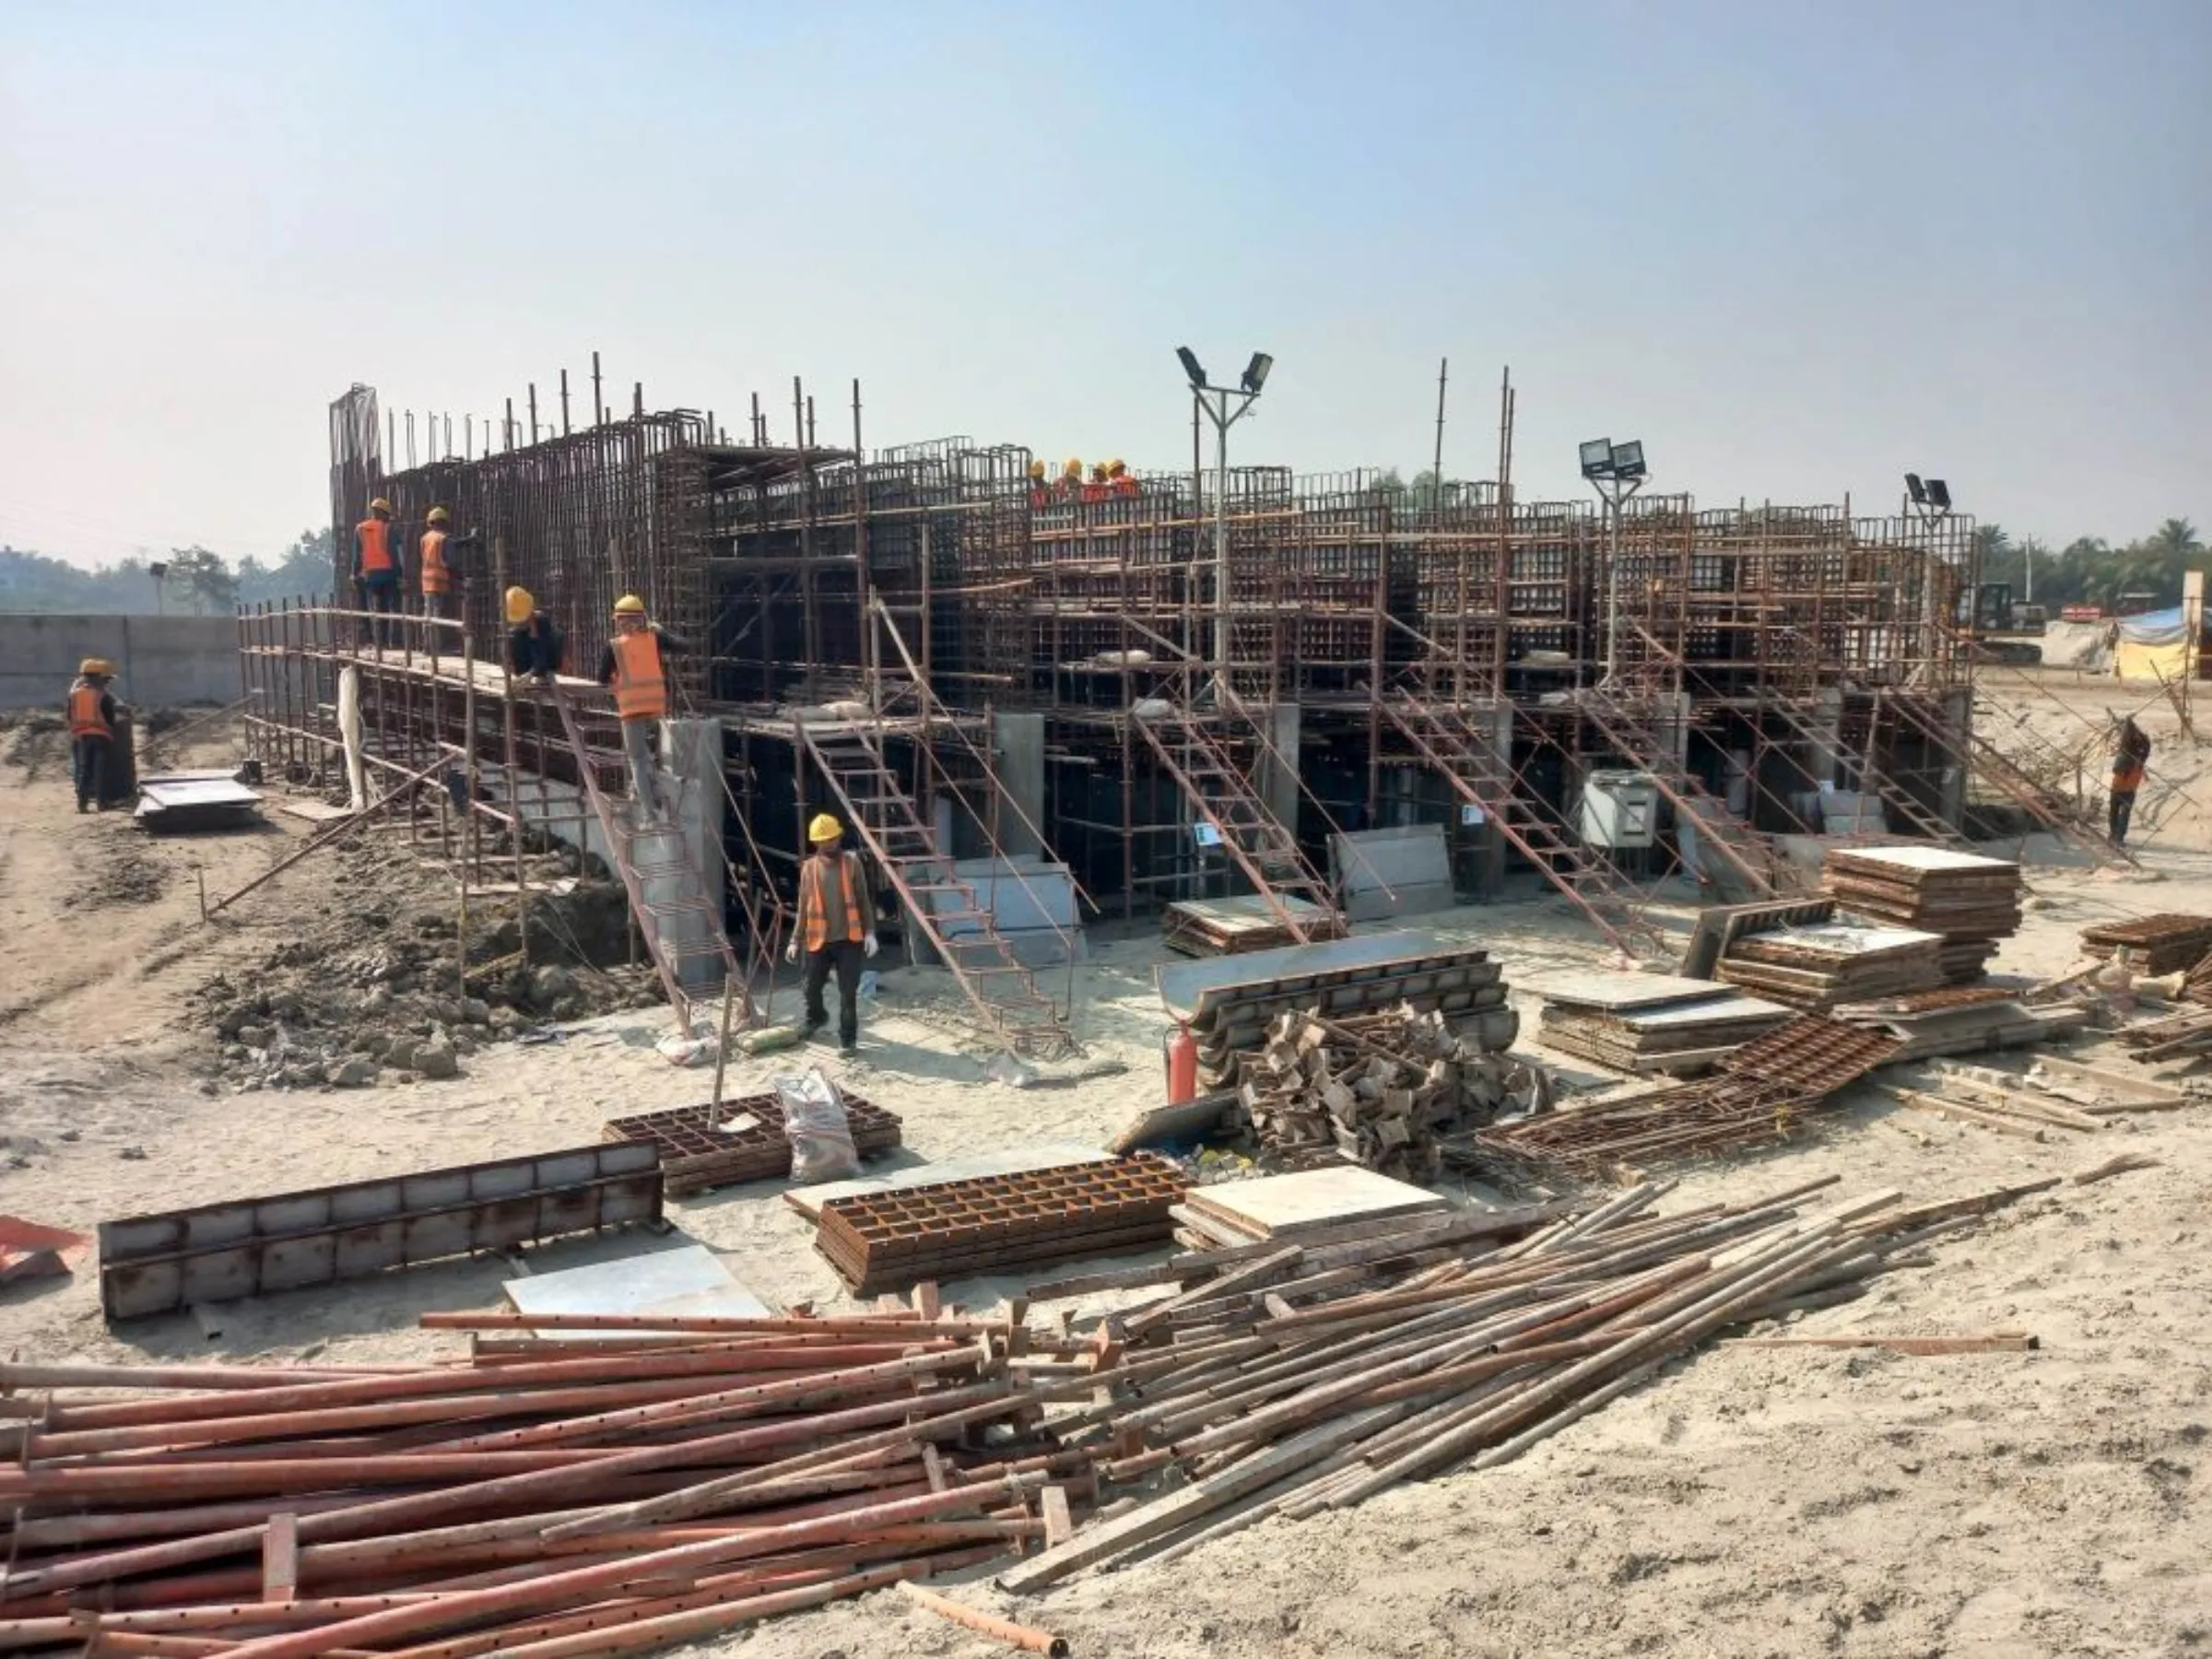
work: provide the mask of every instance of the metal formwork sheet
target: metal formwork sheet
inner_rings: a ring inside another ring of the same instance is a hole
[[[1456,950],[1435,935],[1420,931],[1398,931],[1219,958],[1164,962],[1155,968],[1156,990],[1171,1016],[1188,1019],[1198,1011],[1200,998],[1207,993],[1241,988],[1272,987],[1278,982],[1289,982],[1420,961]]]
[[[660,1218],[663,1192],[658,1148],[643,1142],[612,1144],[111,1221],[99,1227],[102,1306],[111,1321],[340,1280],[482,1249],[496,1249],[574,1232]]]

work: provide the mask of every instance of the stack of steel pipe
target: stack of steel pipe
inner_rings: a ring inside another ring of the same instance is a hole
[[[1115,1316],[1105,1328],[1116,1352],[1112,1397],[1058,1424],[1069,1445],[1095,1444],[1106,1481],[1134,1483],[1181,1472],[1164,1494],[1111,1512],[1065,1540],[997,1575],[1007,1591],[1033,1591],[1090,1564],[1150,1551],[1164,1560],[1270,1515],[1296,1518],[1357,1504],[1405,1479],[1500,1464],[1653,1376],[1664,1366],[1727,1329],[1847,1300],[1885,1268],[1926,1260],[1900,1253],[1998,1204],[2054,1184],[2054,1181],[1908,1209],[1894,1191],[1807,1206],[1832,1176],[1742,1206],[1710,1205],[1659,1218],[1651,1207],[1665,1188],[1646,1184],[1500,1246],[1495,1232],[1451,1241],[1432,1224],[1423,1231],[1305,1255],[1297,1248],[1245,1256],[1206,1282]]]
[[[1048,1481],[1083,1467],[1035,1426],[1051,1385],[1007,1371],[1016,1325],[935,1314],[934,1305],[853,1316],[652,1322],[488,1314],[426,1318],[492,1331],[465,1362],[375,1368],[0,1365],[0,1388],[14,1397],[0,1496],[0,1650],[85,1645],[187,1659],[225,1648],[258,1659],[406,1648],[418,1659],[458,1659],[496,1649],[541,1656],[627,1653],[1009,1552],[1045,1531],[1029,1501]],[[551,1325],[592,1332],[569,1341],[532,1335]]]

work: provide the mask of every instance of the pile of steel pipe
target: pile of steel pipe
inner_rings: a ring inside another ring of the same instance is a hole
[[[633,1652],[1013,1551],[1046,1530],[1031,1505],[1041,1487],[1083,1466],[1038,1427],[1051,1388],[1007,1367],[1018,1327],[898,1308],[853,1318],[773,1317],[688,1334],[619,1322],[566,1341],[534,1334],[487,1337],[466,1361],[386,1368],[0,1365],[7,1461],[0,1479],[0,1650],[65,1647],[183,1656],[230,1651],[263,1659],[404,1649],[422,1659],[519,1651],[546,1655]]]

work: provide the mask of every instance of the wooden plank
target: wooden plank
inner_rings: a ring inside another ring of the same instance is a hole
[[[270,1515],[265,1534],[262,1599],[265,1604],[288,1605],[295,1598],[298,1583],[298,1515],[291,1512],[280,1512]]]
[[[1283,1239],[1358,1220],[1418,1216],[1448,1208],[1441,1195],[1350,1164],[1194,1190],[1185,1200],[1190,1209],[1254,1240]]]
[[[1048,1485],[1041,1489],[1040,1501],[1045,1527],[1046,1548],[1054,1548],[1065,1543],[1075,1535],[1066,1488],[1059,1485]]]

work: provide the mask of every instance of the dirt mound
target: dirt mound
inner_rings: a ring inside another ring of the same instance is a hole
[[[0,733],[6,733],[7,742],[0,759],[7,765],[22,769],[26,783],[37,779],[45,768],[57,764],[67,767],[69,749],[65,721],[57,715],[44,711],[26,711],[0,716]]]
[[[398,869],[376,848],[349,847],[335,853],[330,900],[251,971],[217,975],[193,994],[194,1017],[219,1042],[224,1074],[237,1088],[361,1086],[395,1077],[453,1077],[461,1060],[488,1043],[519,1037],[547,1019],[571,1019],[658,1001],[651,971],[629,971],[625,900],[619,887],[596,882],[532,901],[525,954],[523,929],[512,917],[472,924],[464,951],[450,887],[420,871]]]
[[[94,910],[157,902],[168,888],[171,872],[150,854],[142,839],[142,832],[134,829],[121,835],[102,839],[79,884],[62,900],[65,910]]]

